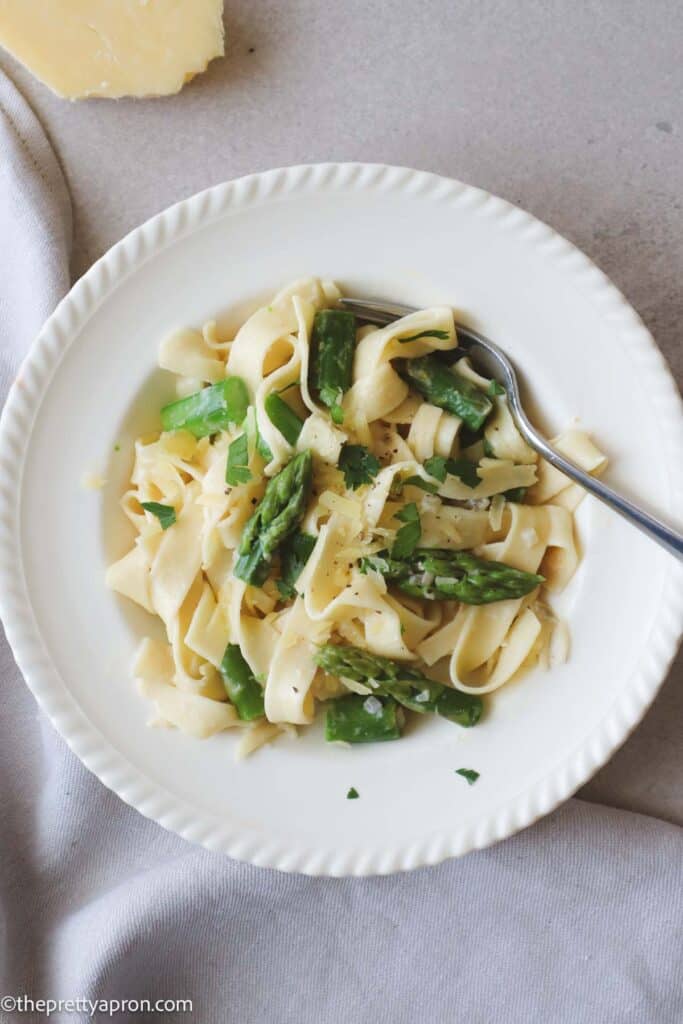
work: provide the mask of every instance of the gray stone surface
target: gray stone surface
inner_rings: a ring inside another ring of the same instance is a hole
[[[2,53],[0,63],[22,88],[46,127],[65,170],[75,209],[74,275],[80,273],[128,230],[170,203],[221,180],[273,166],[330,159],[381,161],[428,169],[474,183],[523,206],[577,243],[613,278],[650,326],[680,382],[683,371],[680,324],[683,317],[683,60],[683,11],[678,0],[589,0],[575,5],[561,0],[424,0],[316,2],[312,0],[253,0],[249,3],[226,2],[227,55],[176,97],[164,100],[70,103],[59,100]],[[683,660],[679,659],[650,713],[628,742],[581,793],[589,799],[654,814],[683,824],[681,732],[683,728]]]

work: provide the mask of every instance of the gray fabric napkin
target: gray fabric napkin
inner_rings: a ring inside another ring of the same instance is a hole
[[[356,1024],[364,1021],[391,1024],[556,1024],[672,1024],[683,1021],[683,837],[679,828],[651,818],[573,801],[529,830],[491,849],[412,874],[365,880],[314,880],[246,866],[180,841],[123,804],[81,766],[36,708],[3,640],[0,646],[0,850],[0,996],[63,999],[191,999],[194,1012],[118,1013],[116,1021],[195,1020],[204,1024]],[[0,351],[3,395],[32,337],[68,286],[70,205],[58,163],[34,116],[0,72],[0,234],[3,256],[0,278]],[[45,1014],[18,1014],[4,1008],[0,1021],[45,1020]],[[87,1012],[52,1013],[52,1021],[89,1020]],[[111,1019],[100,1009],[93,1019]]]

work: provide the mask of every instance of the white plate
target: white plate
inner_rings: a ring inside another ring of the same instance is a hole
[[[159,405],[171,394],[171,377],[155,369],[158,340],[170,329],[219,317],[236,323],[253,304],[297,276],[310,273],[333,278],[351,293],[381,296],[417,306],[438,302],[452,303],[479,329],[506,348],[533,382],[535,397],[549,429],[560,429],[577,417],[611,456],[608,480],[670,517],[681,504],[683,451],[681,406],[664,362],[636,314],[599,270],[569,243],[521,210],[474,188],[420,172],[370,165],[321,165],[272,171],[221,185],[172,207],[133,232],[92,267],[48,320],[10,394],[1,422],[0,557],[1,612],[18,662],[41,706],[85,765],[125,800],[172,831],[238,858],[286,870],[330,875],[384,873],[434,863],[506,837],[557,805],[602,765],[638,721],[653,698],[675,650],[683,602],[681,571],[671,558],[590,499],[578,513],[585,561],[559,606],[570,621],[573,640],[570,663],[550,673],[536,672],[494,694],[486,721],[469,732],[444,721],[424,721],[400,742],[348,750],[325,746],[317,729],[297,742],[282,740],[239,765],[232,760],[236,738],[228,733],[203,742],[145,725],[149,711],[128,676],[132,651],[153,620],[104,589],[104,566],[125,550],[130,538],[116,504],[131,466],[131,437],[157,426]],[[84,492],[79,481],[87,470],[103,471],[109,482],[99,493]],[[482,776],[472,788],[453,772],[460,767],[475,768]],[[360,791],[360,800],[346,801],[349,786]]]

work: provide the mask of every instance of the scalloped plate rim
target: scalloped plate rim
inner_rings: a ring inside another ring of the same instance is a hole
[[[558,806],[591,777],[629,736],[651,704],[677,651],[683,617],[683,573],[678,566],[668,575],[663,596],[669,599],[668,622],[659,617],[653,625],[658,647],[645,665],[631,673],[620,701],[571,755],[484,819],[464,830],[451,827],[390,850],[352,850],[343,856],[331,849],[267,840],[257,832],[230,829],[153,782],[129,762],[86,717],[50,662],[32,609],[23,573],[16,574],[20,510],[18,501],[25,457],[35,417],[53,376],[70,343],[100,304],[124,279],[169,246],[225,214],[231,208],[289,194],[330,189],[367,190],[384,188],[445,202],[466,199],[479,208],[507,217],[514,229],[527,228],[554,245],[553,258],[572,258],[575,277],[589,278],[594,295],[609,307],[601,312],[606,318],[621,317],[631,345],[651,362],[648,371],[658,384],[657,400],[669,405],[669,423],[663,436],[674,456],[673,467],[683,465],[683,413],[676,387],[661,351],[633,308],[606,275],[576,246],[533,215],[479,188],[430,172],[383,164],[327,163],[294,165],[251,174],[210,187],[165,209],[134,229],[97,260],[55,308],[32,345],[11,388],[0,418],[0,459],[6,474],[0,486],[0,614],[17,664],[42,710],[82,763],[125,802],[145,816],[186,839],[256,865],[311,875],[364,876],[416,869],[490,845],[526,827]],[[683,470],[674,478],[672,470],[667,481],[672,498],[683,491]],[[16,382],[35,371],[38,381],[31,389]],[[24,421],[30,428],[17,443],[12,431]],[[4,449],[13,449],[20,457],[12,463]]]

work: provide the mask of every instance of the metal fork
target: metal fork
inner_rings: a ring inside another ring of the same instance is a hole
[[[549,463],[619,514],[679,559],[683,561],[683,535],[650,514],[587,473],[552,447],[531,423],[522,408],[519,385],[519,375],[509,358],[497,345],[465,325],[456,322],[459,345],[477,365],[502,384],[506,391],[511,414],[519,431],[528,444]],[[415,312],[414,308],[389,302],[351,298],[342,298],[340,304],[366,322],[382,326]]]

